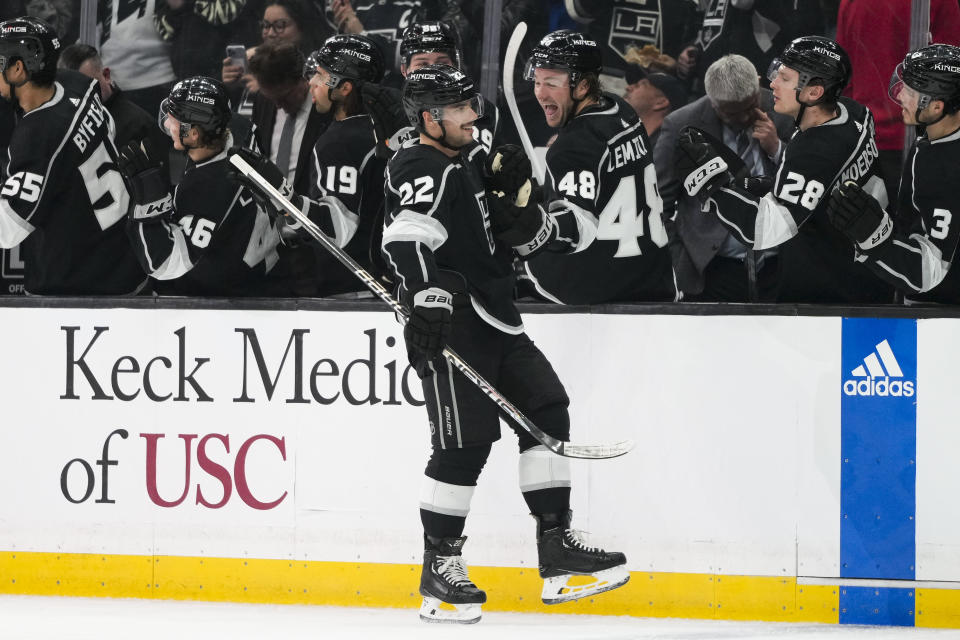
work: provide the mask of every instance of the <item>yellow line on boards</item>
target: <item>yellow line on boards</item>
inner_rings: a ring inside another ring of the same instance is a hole
[[[226,558],[116,555],[4,551],[0,553],[0,593],[15,594],[151,598],[283,604],[416,608],[420,602],[419,587],[420,565]],[[619,589],[571,603],[548,606],[539,601],[542,583],[535,568],[471,566],[471,578],[489,594],[484,610],[770,621],[838,623],[838,587],[827,585],[798,585],[794,577],[738,576],[649,572],[632,572],[630,582]],[[960,591],[917,589],[917,626],[960,628]]]

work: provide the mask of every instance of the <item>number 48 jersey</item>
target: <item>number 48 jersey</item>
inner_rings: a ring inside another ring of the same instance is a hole
[[[25,290],[33,294],[85,295],[129,294],[137,291],[147,279],[130,246],[121,221],[126,215],[129,197],[116,165],[112,118],[102,104],[94,81],[78,73],[59,70],[51,100],[19,117],[9,145],[3,187],[0,193],[0,247],[9,248],[22,243],[22,255],[25,265]]]
[[[584,109],[563,128],[547,153],[547,188],[550,213],[560,222],[566,215],[576,218],[581,238],[572,253],[556,253],[553,249],[563,250],[560,242],[536,254],[524,265],[526,278],[540,296],[562,304],[591,304],[620,301],[674,301],[678,296],[670,257],[666,248],[667,238],[661,216],[663,208],[652,158],[652,147],[642,124],[631,107],[615,96],[606,93],[598,103]]]

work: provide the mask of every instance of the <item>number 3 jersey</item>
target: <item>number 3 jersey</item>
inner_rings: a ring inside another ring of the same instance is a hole
[[[522,321],[514,303],[515,278],[512,265],[513,249],[492,236],[482,171],[483,149],[475,143],[467,147],[457,156],[451,159],[434,147],[420,144],[416,139],[405,143],[389,161],[386,176],[386,213],[382,244],[384,256],[397,275],[402,289],[411,290],[424,283],[438,284],[448,290],[465,290],[476,313],[488,324],[505,333],[518,334],[523,332]]]
[[[663,209],[652,158],[652,147],[642,124],[631,107],[615,96],[605,94],[598,103],[587,107],[565,125],[547,153],[547,200],[550,212],[561,225],[564,218],[575,217],[581,230],[581,239],[573,253],[557,253],[565,250],[560,243],[554,243],[524,263],[524,278],[541,297],[563,304],[592,304],[620,301],[675,301],[678,295],[661,214]]]
[[[21,116],[10,139],[3,187],[0,193],[0,247],[9,248],[20,244],[25,265],[25,290],[33,294],[82,295],[130,294],[138,291],[146,280],[120,223],[126,215],[129,197],[116,165],[117,154],[113,142],[113,122],[100,100],[97,83],[78,73],[60,69],[54,87],[54,95],[49,101]]]
[[[916,140],[906,162],[900,188],[899,205],[892,236],[874,248],[861,252],[859,258],[877,275],[901,290],[909,300],[916,302],[934,302],[948,304],[960,304],[960,273],[953,267],[960,238],[960,215],[960,129],[932,142],[925,134]]]
[[[886,206],[887,198],[883,180],[879,177],[873,119],[868,109],[852,100],[841,96],[836,117],[820,125],[796,132],[785,148],[772,191],[761,198],[730,188],[721,188],[703,206],[711,209],[736,238],[757,250],[779,247],[781,268],[778,301],[800,303],[888,303],[893,301],[892,288],[873,275],[865,266],[854,261],[854,250],[849,240],[829,222],[826,211],[831,191],[842,182],[852,179]]]

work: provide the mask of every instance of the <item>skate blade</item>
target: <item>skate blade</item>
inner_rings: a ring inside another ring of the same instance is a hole
[[[542,594],[542,601],[546,604],[556,604],[573,601],[615,589],[627,583],[629,579],[629,573],[625,566],[618,566],[586,576],[568,574],[545,579]],[[584,577],[591,577],[595,579],[585,584],[571,584],[571,581],[577,582]]]
[[[479,622],[481,615],[481,605],[477,603],[461,604],[450,604],[433,597],[424,597],[420,610],[420,619],[426,622],[434,623],[473,624]]]

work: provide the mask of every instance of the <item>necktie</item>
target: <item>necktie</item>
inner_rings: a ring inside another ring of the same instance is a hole
[[[737,136],[737,146],[736,153],[750,166],[751,164],[748,157],[751,139],[747,129],[742,129]]]
[[[293,114],[288,114],[283,126],[278,146],[277,157],[277,165],[284,177],[288,177],[291,149],[297,113]]]

